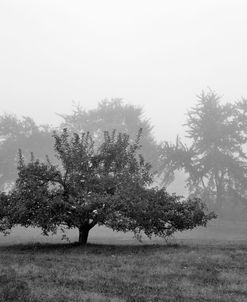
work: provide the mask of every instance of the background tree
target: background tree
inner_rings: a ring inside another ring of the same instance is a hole
[[[105,100],[100,103],[96,109],[85,111],[78,105],[72,115],[60,115],[64,120],[58,128],[62,129],[66,127],[72,132],[85,132],[89,131],[96,140],[99,145],[103,140],[103,135],[104,131],[111,131],[115,129],[118,131],[128,133],[133,141],[138,129],[143,128],[143,134],[141,140],[143,154],[147,160],[152,163],[153,170],[158,170],[160,166],[158,162],[159,156],[159,150],[158,145],[152,133],[152,127],[147,119],[144,118],[141,108],[131,105],[124,104],[120,99],[114,99],[110,101]],[[53,145],[51,135],[53,129],[46,125],[42,126],[38,125],[29,117],[24,117],[20,119],[13,115],[8,114],[0,116],[0,189],[6,188],[15,181],[17,174],[17,158],[18,148],[22,149],[23,157],[29,156],[32,150],[39,158],[44,158],[47,154],[51,161],[55,162],[54,154],[52,146]]]
[[[141,151],[146,160],[152,164],[153,170],[159,170],[159,145],[155,139],[152,132],[153,128],[148,119],[144,118],[142,108],[133,105],[125,104],[121,99],[117,99],[105,100],[99,103],[97,108],[89,110],[85,110],[78,106],[75,109],[71,115],[60,115],[64,120],[61,125],[61,128],[67,128],[72,132],[84,132],[89,131],[94,138],[96,138],[99,143],[103,141],[103,135],[104,131],[111,131],[115,129],[119,132],[126,133],[130,136],[130,139],[134,140],[139,129],[142,129],[142,134],[141,141],[142,149]]]
[[[47,126],[38,126],[32,119],[28,117],[24,117],[20,119],[13,115],[6,115],[8,114],[0,116],[0,188],[2,189],[15,181],[17,174],[18,150],[20,148],[22,149],[24,157],[29,156],[31,151],[35,152],[39,157],[44,158],[47,153],[51,159],[54,159],[53,153],[53,145],[51,135],[51,129]]]
[[[77,228],[79,232],[79,244],[86,244],[90,229],[97,225],[105,225],[117,231],[131,231],[138,236],[143,232],[148,236],[156,235],[166,237],[178,230],[190,229],[199,225],[206,225],[207,221],[215,216],[211,213],[206,215],[203,204],[197,199],[191,199],[182,201],[180,197],[175,195],[169,195],[164,189],[150,188],[152,181],[151,167],[139,153],[140,132],[135,141],[130,140],[127,134],[105,132],[102,144],[97,149],[91,136],[87,133],[69,135],[65,128],[61,134],[54,134],[55,142],[55,149],[60,165],[53,165],[47,158],[47,162],[42,162],[32,156],[30,163],[25,163],[21,153],[19,157],[18,176],[15,188],[7,194],[1,194],[0,199],[2,206],[0,213],[0,230],[5,231],[15,225],[42,227],[44,235],[55,230],[60,226],[70,228]]]
[[[233,104],[222,104],[219,97],[213,91],[206,94],[203,92],[198,98],[197,104],[194,108],[190,109],[187,115],[187,136],[192,143],[188,146],[178,138],[175,144],[164,143],[163,147],[162,156],[166,168],[167,176],[167,180],[171,180],[176,170],[182,170],[188,174],[187,183],[190,194],[200,196],[207,201],[210,206],[220,214],[228,202],[234,201],[235,206],[239,202],[244,202],[247,206],[247,161],[245,145],[247,141],[246,138],[247,104],[246,100]]]

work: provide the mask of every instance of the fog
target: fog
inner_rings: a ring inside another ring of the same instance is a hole
[[[95,108],[102,99],[121,98],[127,103],[143,107],[144,116],[154,127],[153,132],[157,141],[174,141],[177,134],[184,136],[184,126],[186,111],[195,105],[196,97],[202,90],[215,91],[221,96],[224,102],[234,102],[247,96],[247,62],[246,58],[247,48],[247,2],[243,0],[191,0],[157,1],[138,0],[132,1],[94,0],[90,1],[40,0],[1,0],[0,5],[0,114],[13,113],[19,117],[30,116],[39,124],[49,124],[57,127],[61,121],[59,114],[71,114],[75,105],[79,104],[86,109]],[[179,174],[169,190],[182,194],[186,194],[183,181],[184,177]],[[242,230],[237,238],[243,239]]]
[[[224,96],[224,100],[233,101],[247,95],[246,77],[247,73],[246,53],[247,49],[246,37],[247,25],[246,15],[247,3],[243,0],[224,0],[154,1],[72,1],[56,0],[50,1],[11,0],[0,2],[0,113],[11,112],[19,116],[26,115],[33,117],[38,123],[58,124],[60,120],[56,113],[72,112],[72,102],[81,103],[84,108],[93,108],[102,99],[116,97],[122,98],[130,103],[143,106],[146,117],[151,119],[157,139],[173,140],[175,134],[182,132],[185,111],[194,104],[196,94],[209,87]]]

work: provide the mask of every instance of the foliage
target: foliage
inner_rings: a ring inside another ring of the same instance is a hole
[[[198,102],[196,106],[190,110],[187,115],[187,133],[191,143],[189,147],[178,138],[175,144],[164,143],[163,148],[163,159],[167,173],[167,180],[171,180],[175,170],[183,170],[188,174],[187,183],[189,190],[192,195],[199,195],[209,202],[220,213],[227,200],[232,199],[236,201],[243,201],[246,205],[247,179],[247,156],[245,146],[247,139],[247,101],[243,100],[234,104],[222,104],[219,97],[213,92],[206,94],[203,92],[198,98]]]
[[[103,134],[105,130],[111,130],[115,129],[120,132],[124,132],[129,134],[131,139],[134,140],[139,128],[143,128],[143,133],[141,140],[142,148],[141,152],[148,162],[152,163],[153,171],[159,170],[159,151],[158,144],[155,140],[152,133],[152,127],[149,121],[143,117],[142,109],[136,106],[124,104],[120,99],[112,99],[114,100],[100,102],[97,108],[88,111],[84,110],[78,105],[72,115],[60,115],[63,119],[59,129],[68,128],[72,134],[74,132],[80,133],[89,131],[99,145],[104,139]],[[51,161],[55,161],[53,149],[52,147],[53,143],[51,137],[52,129],[48,125],[40,126],[35,123],[30,117],[24,117],[20,119],[13,115],[9,114],[0,116],[0,189],[8,190],[17,177],[16,169],[18,157],[17,156],[18,149],[21,149],[24,157],[28,157],[30,152],[34,152],[38,158],[44,158],[47,154]]]
[[[17,176],[16,169],[18,157],[18,149],[21,148],[23,152],[23,156],[29,156],[31,151],[35,152],[37,156],[41,157],[47,154],[53,159],[52,152],[52,148],[51,131],[48,126],[40,126],[36,125],[32,119],[28,117],[23,117],[22,119],[18,119],[15,115],[6,115],[8,114],[0,116],[0,188],[2,189],[7,188],[15,180]]]
[[[32,156],[30,163],[25,163],[21,151],[19,156],[18,177],[15,187],[8,195],[2,195],[2,199],[5,203],[3,209],[7,212],[2,214],[3,229],[6,227],[6,220],[10,226],[18,224],[26,227],[31,226],[41,227],[45,235],[51,231],[55,232],[59,226],[79,229],[79,244],[86,244],[90,229],[97,225],[105,225],[117,231],[131,231],[138,236],[143,232],[150,237],[154,235],[166,237],[178,230],[190,229],[199,225],[206,225],[207,221],[215,217],[212,213],[206,214],[203,204],[197,199],[190,199],[183,202],[180,197],[174,195],[170,196],[164,189],[150,188],[152,181],[151,167],[138,152],[140,148],[140,130],[134,143],[127,134],[104,132],[104,142],[97,148],[89,133],[75,134],[71,135],[65,128],[61,134],[54,133],[55,149],[60,165],[53,165],[48,158],[46,163],[36,159]]]
[[[9,220],[9,215],[11,208],[10,196],[5,193],[6,192],[1,192],[0,195],[0,232],[1,232],[6,235],[8,234],[12,226]]]
[[[72,132],[85,132],[89,131],[93,137],[99,143],[103,141],[103,135],[104,131],[111,131],[115,130],[119,132],[127,133],[133,141],[139,129],[142,129],[142,136],[140,142],[142,146],[141,153],[146,160],[151,163],[154,171],[159,170],[159,145],[156,141],[152,133],[153,128],[148,119],[144,118],[142,108],[132,105],[126,104],[120,99],[116,99],[109,100],[104,100],[98,104],[97,108],[89,110],[85,110],[79,106],[75,107],[73,114],[69,115],[60,115],[64,120],[60,127],[67,128]]]

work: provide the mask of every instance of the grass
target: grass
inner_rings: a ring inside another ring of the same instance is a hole
[[[112,302],[177,301],[218,301],[247,301],[247,242],[201,242],[195,241],[180,241],[176,244],[164,245],[110,245],[90,244],[84,248],[71,244],[33,244],[4,246],[0,247],[0,301],[31,302],[52,302],[79,301]]]

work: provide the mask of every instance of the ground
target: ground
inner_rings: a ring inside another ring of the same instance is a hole
[[[231,223],[223,224],[216,222],[205,229],[200,228],[194,231],[178,234],[167,242],[163,240],[144,240],[142,244],[134,240],[130,234],[113,233],[105,229],[96,229],[91,233],[88,246],[83,248],[73,243],[77,239],[77,234],[73,232],[69,234],[70,242],[60,242],[61,234],[54,237],[40,237],[40,230],[31,230],[17,229],[8,237],[0,236],[0,302],[63,302],[67,301],[108,302],[133,302],[156,301],[187,302],[214,301],[221,302],[247,301],[247,228],[245,222],[237,225]]]
[[[25,302],[56,302],[75,301],[116,302],[125,301],[129,302],[160,301],[214,301],[221,302],[247,301],[247,242],[241,241],[235,242],[184,240],[177,240],[177,243],[162,245],[151,244],[135,245],[131,242],[123,245],[91,244],[84,248],[71,244],[32,244],[5,246],[0,247],[0,301]]]

